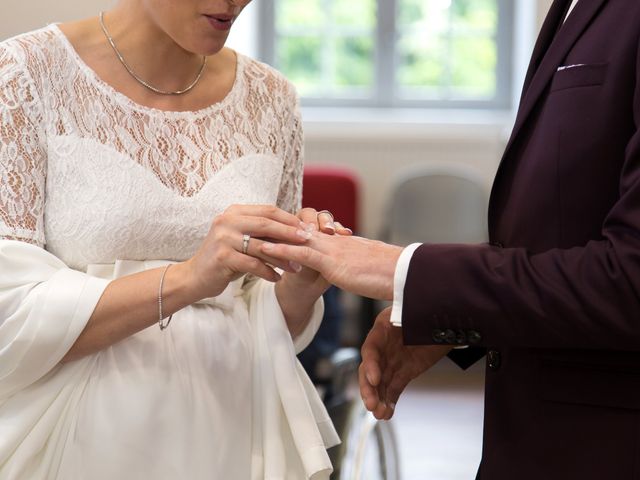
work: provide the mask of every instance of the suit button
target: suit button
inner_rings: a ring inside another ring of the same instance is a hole
[[[469,344],[475,345],[480,343],[482,339],[482,337],[480,333],[474,330],[470,330],[467,332],[467,336]]]
[[[499,369],[501,364],[501,355],[499,351],[495,350],[489,350],[487,354],[487,360],[488,366],[490,369],[495,371]]]
[[[453,330],[449,329],[448,329],[444,332],[445,334],[444,339],[447,344],[452,344],[456,343],[456,334]]]
[[[432,333],[432,338],[434,342],[439,344],[444,343],[445,339],[446,333],[445,331],[439,329],[435,329]]]

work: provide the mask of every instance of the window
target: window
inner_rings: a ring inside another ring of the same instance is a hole
[[[381,106],[388,107],[416,106],[482,108],[508,108],[511,97],[510,85],[513,6],[512,0],[261,0],[261,58],[276,67],[294,82],[307,105]]]

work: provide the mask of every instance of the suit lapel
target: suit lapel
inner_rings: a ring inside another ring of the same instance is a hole
[[[569,4],[562,0],[556,0],[552,7],[546,20],[536,45],[525,81],[522,97],[515,124],[495,177],[489,204],[489,222],[490,234],[494,229],[496,220],[498,202],[505,199],[500,197],[499,180],[509,154],[510,150],[536,105],[547,88],[558,68],[604,4],[608,0],[581,0],[564,24],[560,24]]]
[[[571,4],[571,0],[555,0],[546,17],[534,47],[530,63],[527,70],[522,91],[521,103],[534,75],[540,65],[545,54],[558,31],[567,12]]]
[[[557,69],[593,19],[607,0],[580,0],[578,4],[552,41],[545,53],[542,45],[537,53],[543,55],[539,62],[539,67],[535,68],[533,61],[528,73],[528,84],[525,80],[525,89],[523,93],[521,103],[511,137],[507,145],[506,152],[511,147],[538,101],[545,91]]]

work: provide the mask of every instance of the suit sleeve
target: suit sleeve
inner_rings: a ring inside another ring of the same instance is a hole
[[[640,352],[640,79],[637,80],[633,103],[635,132],[630,136],[619,178],[619,196],[604,220],[600,237],[575,248],[551,250],[533,253],[523,248],[500,248],[487,245],[466,246],[456,245],[423,245],[413,255],[405,284],[402,323],[406,344],[456,344],[462,339],[478,347],[497,346],[623,350]]]

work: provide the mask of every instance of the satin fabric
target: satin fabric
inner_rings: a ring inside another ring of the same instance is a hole
[[[260,280],[244,285],[242,279],[231,284],[220,296],[200,302],[176,313],[169,328],[162,333],[156,325],[93,355],[60,366],[60,360],[79,336],[108,283],[114,278],[161,266],[169,262],[119,261],[112,265],[90,265],[85,273],[72,270],[45,250],[22,242],[0,241],[0,479],[72,479],[152,478],[161,479],[240,478],[280,480],[328,479],[332,468],[325,449],[340,442],[325,409],[295,355],[309,343],[318,328],[323,308],[319,300],[308,328],[292,341],[271,284]],[[238,352],[237,356],[220,358],[220,350]]]

